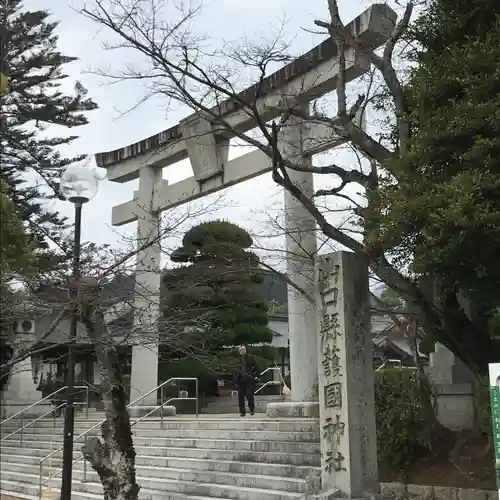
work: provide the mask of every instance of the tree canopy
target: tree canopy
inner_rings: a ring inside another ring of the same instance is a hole
[[[2,290],[7,280],[16,277],[17,273],[22,273],[32,261],[33,254],[27,234],[14,204],[5,193],[7,187],[1,179],[0,181],[0,278]]]
[[[38,249],[39,267],[53,266],[57,264],[54,254],[48,250],[50,242],[66,247],[60,231],[67,227],[65,219],[47,206],[46,201],[59,197],[59,179],[62,169],[75,161],[83,159],[84,155],[73,157],[63,157],[58,148],[71,143],[78,137],[74,135],[59,136],[48,127],[52,125],[71,129],[88,123],[85,112],[96,109],[97,105],[87,96],[87,90],[77,81],[73,93],[69,95],[61,88],[67,78],[64,67],[76,59],[62,54],[58,50],[57,22],[51,22],[47,10],[32,11],[24,9],[20,0],[0,3],[0,28],[2,32],[2,58],[3,90],[0,94],[0,149],[2,157],[0,172],[0,177],[4,182],[5,193],[15,205],[21,219],[26,225],[27,234]]]
[[[386,182],[380,190],[383,217],[378,241],[385,249],[389,249],[400,264],[407,265],[420,280],[432,283],[432,292],[442,307],[461,298],[462,306],[472,316],[478,327],[475,336],[468,340],[489,347],[487,322],[500,303],[500,265],[498,260],[500,242],[500,5],[493,1],[476,0],[471,2],[442,0],[435,0],[417,21],[410,33],[411,37],[418,42],[419,48],[411,54],[417,64],[405,89],[411,133],[411,150],[399,158],[394,167],[398,173],[398,183]],[[464,350],[470,348],[469,342],[461,342]],[[491,349],[484,349],[485,363]]]

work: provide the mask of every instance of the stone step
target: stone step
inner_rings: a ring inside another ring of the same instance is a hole
[[[194,429],[183,429],[179,430],[169,429],[159,429],[155,430],[147,429],[137,429],[133,428],[133,433],[134,439],[179,438],[188,440],[197,439],[238,440],[272,441],[315,442],[319,442],[319,432],[291,432],[287,431],[247,430],[218,430]],[[38,440],[45,441],[62,442],[63,437],[61,432],[57,429],[40,429],[34,429],[28,428],[23,431],[23,440]],[[20,442],[20,432],[1,442],[4,443],[8,441],[16,441]],[[87,436],[101,436],[101,429],[94,429],[87,434]]]
[[[264,474],[256,475],[257,474],[200,470],[166,467],[144,466],[136,464],[136,471],[137,477],[147,478],[149,480],[157,478],[161,479],[181,481],[253,488],[267,489],[300,493],[308,491],[308,483],[317,487],[319,482],[318,476],[307,479],[283,477]],[[39,466],[20,463],[11,462],[2,464],[2,473],[6,478],[15,480],[18,473],[39,475]],[[97,473],[87,464],[86,480],[92,482],[100,482]],[[73,478],[80,481],[84,480],[83,462],[79,467],[73,468]],[[54,466],[54,470],[44,470],[44,478],[60,469]]]
[[[227,396],[215,397],[208,399],[204,400],[203,404],[207,405],[217,403],[229,403],[233,404],[238,402],[238,398],[235,394],[235,396]],[[276,394],[273,395],[269,394],[266,395],[259,393],[254,396],[256,404],[259,403],[263,403],[267,404],[267,402],[284,400],[285,396],[280,395]]]
[[[12,497],[17,499],[26,500],[39,500],[38,494],[36,497],[31,495],[27,495],[25,494],[8,491],[2,490],[0,488],[0,496],[3,498],[4,495],[8,498]]]
[[[229,407],[238,406],[238,398],[230,398],[228,399],[215,400],[208,402],[205,406],[205,408],[218,406],[221,407]],[[269,403],[283,401],[283,399],[279,397],[274,397],[274,399],[260,400],[256,398],[255,406],[266,407]],[[245,406],[248,407],[246,400],[245,402]]]
[[[182,418],[168,417],[163,420],[163,429],[182,430],[187,428],[192,429],[219,430],[258,430],[275,431],[308,432],[314,431],[319,432],[319,423],[318,419],[309,418],[303,419],[268,419],[257,416],[248,416],[244,418],[240,417],[236,417],[225,418],[221,417],[205,418]],[[156,418],[152,419],[147,418],[132,426],[135,429],[160,429],[161,425],[161,420]],[[75,420],[75,427],[79,432],[83,432],[93,426],[103,421],[100,419],[91,419],[87,420]],[[25,429],[32,429],[49,428],[54,429],[54,425],[52,421],[40,420]],[[58,419],[55,428],[62,432],[64,424],[62,419]],[[2,432],[8,429],[16,430],[6,425],[6,427],[2,426]]]
[[[240,474],[261,475],[302,479],[315,478],[320,477],[321,471],[320,467],[271,463],[262,463],[206,459],[136,455],[136,466],[167,467],[178,469],[184,469],[196,471],[205,471],[228,472]],[[2,459],[2,469],[13,470],[20,464],[27,466],[35,466],[39,472],[40,457],[20,454],[3,454]],[[62,468],[62,457],[51,459],[51,466],[56,470]],[[74,470],[83,470],[83,459],[74,464]],[[44,469],[46,475],[48,471],[48,460]],[[87,463],[87,470],[92,469]]]
[[[202,439],[164,438],[160,437],[150,438],[134,437],[134,445],[137,447],[143,447],[154,446],[168,448],[186,448],[235,451],[250,451],[311,454],[320,453],[320,442],[315,442],[274,441],[258,440],[245,440],[241,439],[227,440],[221,440],[216,438],[210,439]],[[37,440],[35,436],[30,436],[31,439],[23,439],[23,448],[29,448],[54,449],[54,443],[63,441]],[[19,441],[7,439],[2,442],[2,447],[19,447]]]
[[[253,449],[244,450],[226,449],[214,449],[181,447],[177,448],[172,447],[154,446],[135,446],[136,454],[159,457],[180,458],[205,459],[244,462],[252,462],[297,465],[320,466],[320,453],[269,451],[261,451]],[[38,447],[22,448],[24,454],[28,454],[41,459],[48,455],[51,450],[47,447],[43,448],[39,446],[41,442],[35,442]],[[2,444],[0,452],[0,463],[3,455],[19,455],[21,448],[18,446],[9,446]],[[75,442],[75,450],[73,455],[76,460],[81,454],[81,446]],[[62,457],[62,449],[54,454],[54,459]]]
[[[143,438],[138,437],[134,438],[134,447],[158,447],[168,449],[190,448],[199,449],[233,451],[254,451],[268,453],[295,453],[316,454],[320,452],[320,444],[315,442],[307,443],[288,441],[271,441],[234,439],[230,440],[208,439],[157,438]],[[36,448],[48,450],[56,448],[57,441],[45,441],[33,439],[33,440],[24,439],[22,446],[24,449],[31,448]],[[2,447],[19,448],[19,441],[14,441],[7,439],[2,442]]]
[[[180,493],[186,495],[210,497],[239,500],[285,500],[300,499],[304,498],[304,493],[293,492],[228,485],[204,483],[199,483],[187,481],[144,477],[137,476],[137,482],[142,487],[159,493],[158,498],[166,498],[162,495],[173,493]],[[33,495],[37,493],[39,477],[37,474],[27,474],[18,472],[14,474],[2,471],[2,476],[0,482],[0,489],[7,489],[7,481],[10,486],[14,483],[22,488],[20,492]],[[77,493],[83,493],[102,494],[102,485],[97,482],[84,482],[74,479],[72,483],[72,492]],[[55,478],[47,481],[46,486],[59,487],[61,478]]]
[[[203,409],[201,413],[206,415],[213,414],[229,414],[227,413],[236,414],[240,414],[239,406],[223,406],[208,406]],[[255,410],[255,414],[266,414],[267,404],[262,406],[256,405]],[[247,412],[248,414],[248,409]]]
[[[26,500],[39,500],[38,489],[34,493],[34,488],[27,487],[26,483],[22,483],[15,481],[6,481],[0,480],[0,494],[8,496],[17,497]],[[209,497],[193,496],[170,492],[162,492],[152,491],[142,487],[139,493],[139,500],[224,500],[216,497]],[[87,492],[82,492],[72,491],[71,496],[71,500],[103,500],[103,494],[95,494]],[[58,498],[60,494],[60,488],[53,487],[52,494],[54,499]],[[24,493],[25,490],[31,491],[31,494]]]

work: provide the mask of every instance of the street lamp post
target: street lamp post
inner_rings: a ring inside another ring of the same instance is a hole
[[[87,202],[94,197],[97,191],[97,176],[91,169],[84,165],[75,164],[69,167],[61,174],[60,187],[62,193],[67,200],[74,204],[75,210],[75,222],[72,269],[73,278],[77,280],[80,276],[81,225],[83,204]],[[67,395],[65,412],[63,446],[63,467],[62,471],[61,500],[71,500],[74,429],[74,404],[73,400],[74,386],[74,341],[77,335],[78,311],[75,303],[71,318],[67,365]]]

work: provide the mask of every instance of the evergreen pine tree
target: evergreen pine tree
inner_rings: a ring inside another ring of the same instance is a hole
[[[66,227],[66,221],[58,213],[48,209],[44,202],[59,196],[59,179],[61,172],[67,165],[83,159],[83,155],[71,158],[63,157],[57,148],[71,143],[78,137],[74,135],[56,136],[50,134],[51,130],[46,130],[48,126],[55,125],[70,128],[88,124],[85,113],[98,107],[87,95],[87,90],[77,81],[72,95],[65,93],[61,87],[67,78],[63,67],[76,59],[62,54],[57,50],[58,37],[56,33],[58,22],[51,22],[47,11],[26,11],[19,0],[0,2],[0,16],[2,72],[7,81],[0,96],[0,178],[6,183],[6,194],[13,201],[22,220],[26,224],[29,237],[38,248],[47,249],[50,241],[64,245],[60,231]],[[54,258],[47,250],[37,255]]]
[[[434,297],[435,304],[443,315],[442,332],[457,355],[476,371],[487,371],[487,362],[499,353],[489,335],[488,322],[496,313],[500,302],[498,257],[500,249],[500,4],[494,0],[432,0],[410,31],[408,37],[415,41],[412,58],[415,65],[405,88],[405,95],[411,127],[411,150],[390,166],[398,173],[398,184],[390,179],[381,183],[382,225],[379,229],[385,249],[392,249],[392,258],[406,264],[413,274],[420,277],[421,288]],[[464,303],[471,321],[464,321]]]
[[[183,358],[186,352],[195,352],[197,360],[203,359],[203,364],[214,372],[223,372],[231,369],[231,359],[236,352],[234,346],[267,343],[272,341],[272,332],[268,327],[268,306],[259,286],[263,278],[263,272],[259,265],[259,257],[249,250],[253,242],[248,232],[238,226],[226,221],[214,221],[200,224],[188,230],[183,239],[183,245],[172,253],[171,260],[183,265],[164,274],[165,294],[164,315],[172,322],[190,331],[183,335],[183,345],[173,356]],[[258,349],[253,351],[258,357],[265,352],[272,360],[272,349]]]

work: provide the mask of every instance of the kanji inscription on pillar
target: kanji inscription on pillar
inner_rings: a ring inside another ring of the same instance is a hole
[[[328,345],[323,352],[324,356],[322,362],[325,377],[336,377],[340,375],[340,359],[338,355],[339,349],[335,346]]]
[[[326,423],[322,426],[323,434],[323,438],[330,442],[336,442],[337,445],[339,445],[341,441],[341,436],[345,435],[344,434],[345,428],[345,423],[340,421],[340,416],[338,413],[334,419],[330,417],[326,418]]]
[[[322,458],[323,474],[336,474],[344,470],[343,462],[346,458],[340,451],[340,447],[345,431],[345,424],[342,420],[343,394],[343,364],[342,353],[340,348],[343,335],[341,308],[342,303],[340,265],[327,263],[319,269],[317,274],[319,291],[318,304],[319,330],[320,339],[319,346],[321,361],[319,383],[321,390],[320,400],[322,416],[321,420],[322,428]]]
[[[371,339],[369,335],[368,271],[366,262],[359,256],[346,252],[337,252],[317,259],[316,273],[317,285],[317,325],[319,366],[318,371],[318,380],[320,411],[322,468],[322,486],[324,490],[339,491],[342,497],[359,498],[379,492],[376,463],[376,435],[374,418],[373,367]]]
[[[335,382],[325,386],[324,390],[325,398],[324,396],[325,402],[325,408],[342,408],[342,386],[340,382]],[[334,378],[331,376],[327,378]]]

